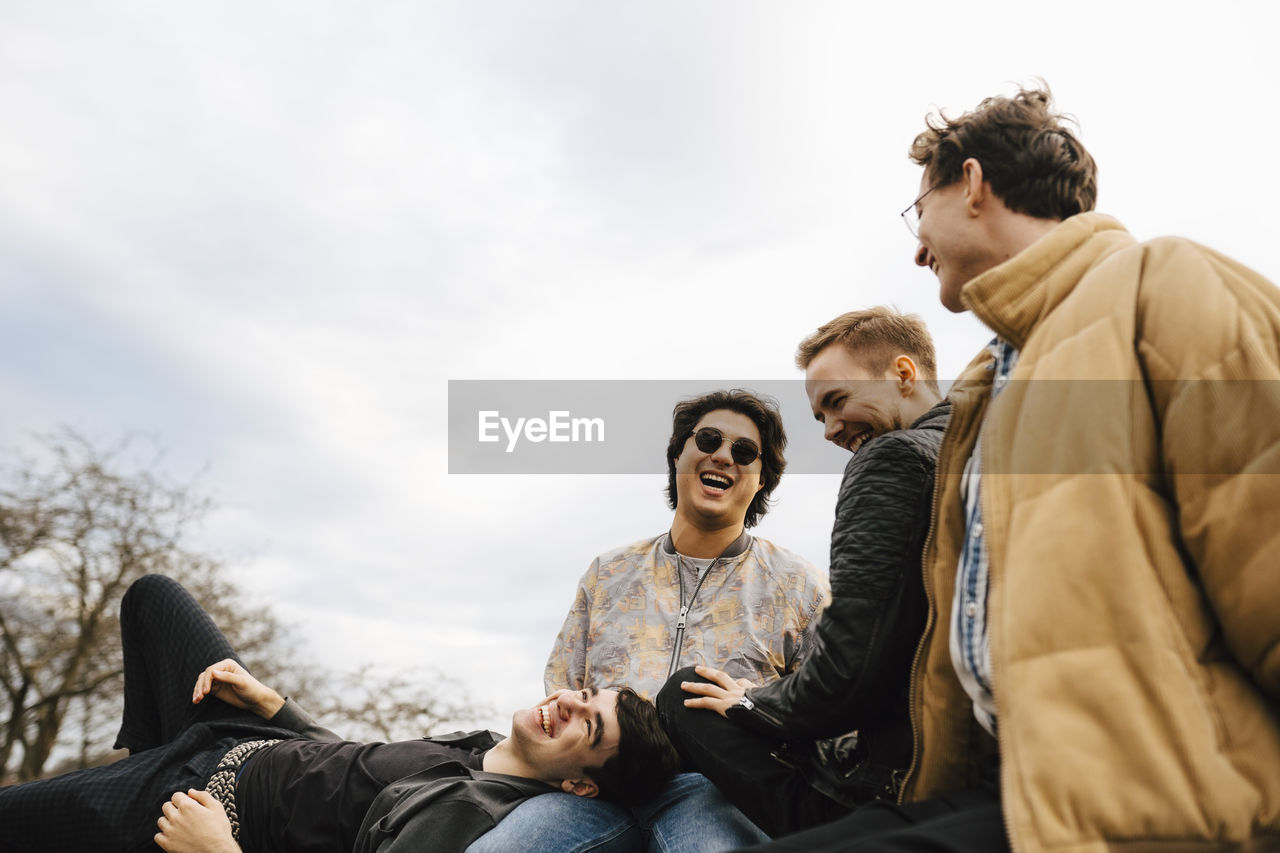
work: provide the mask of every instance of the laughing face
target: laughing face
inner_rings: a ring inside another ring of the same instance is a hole
[[[989,192],[989,186],[984,186],[981,167],[976,160],[969,159],[960,180],[931,190],[916,202],[918,221],[918,242],[914,257],[916,264],[930,269],[938,279],[940,302],[951,312],[967,311],[960,292],[968,282],[1010,257],[984,228],[981,216],[984,207],[977,200],[986,200],[989,208],[999,203]],[[927,171],[921,178],[920,192],[925,193],[933,184],[933,179]]]
[[[698,448],[692,434],[686,439],[680,456],[675,459],[676,488],[677,492],[676,515],[700,529],[741,525],[756,494],[762,487],[761,477],[763,461],[759,456],[748,465],[739,465],[734,461],[731,450],[732,442],[743,437],[749,440],[759,449],[762,445],[760,432],[752,419],[738,412],[727,410],[713,410],[702,417],[694,427],[694,432],[705,427],[717,429],[724,440],[714,452],[704,452]]]
[[[589,776],[589,768],[598,768],[617,752],[620,734],[616,710],[618,694],[614,690],[581,689],[556,691],[534,707],[517,711],[513,716],[511,737],[524,759],[541,780],[558,784],[569,793],[585,793],[572,787],[572,782]]]
[[[891,369],[881,375],[873,374],[844,344],[836,343],[824,348],[810,361],[805,373],[805,387],[815,419],[824,425],[824,438],[855,454],[868,440],[887,432],[908,427],[910,422],[905,411],[898,375]]]

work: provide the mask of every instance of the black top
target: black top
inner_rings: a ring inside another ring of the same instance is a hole
[[[912,657],[924,627],[927,606],[921,575],[922,551],[930,524],[934,474],[941,440],[950,415],[950,403],[945,400],[929,410],[907,429],[888,432],[869,441],[849,461],[839,493],[831,544],[830,577],[832,600],[818,622],[814,649],[795,672],[774,683],[746,691],[755,708],[733,707],[726,714],[731,720],[760,733],[787,740],[828,737],[858,728],[859,770],[836,790],[814,781],[819,788],[841,800],[851,792],[853,803],[895,794],[893,774],[909,765],[912,753],[907,693]]]
[[[466,748],[420,740],[391,743],[322,742],[300,738],[282,741],[253,755],[243,768],[237,784],[237,802],[241,823],[241,847],[248,853],[278,850],[348,853],[355,847],[357,834],[371,803],[391,782],[453,760],[473,770],[481,770],[484,749]]]

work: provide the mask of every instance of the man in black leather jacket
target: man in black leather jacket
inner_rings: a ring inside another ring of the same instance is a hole
[[[823,326],[800,345],[796,362],[806,373],[806,390],[815,418],[824,425],[826,438],[854,454],[845,471],[837,504],[830,559],[831,603],[817,626],[817,645],[798,670],[763,688],[702,665],[677,671],[658,698],[659,715],[688,768],[707,774],[762,829],[774,837],[834,819],[872,798],[892,796],[913,755],[906,692],[912,657],[924,627],[925,602],[921,576],[921,551],[930,525],[934,470],[950,408],[938,391],[933,343],[921,320],[881,307],[844,314]]]

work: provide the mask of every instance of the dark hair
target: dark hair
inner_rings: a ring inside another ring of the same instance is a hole
[[[676,773],[679,767],[679,759],[676,750],[663,730],[654,703],[641,697],[628,686],[618,689],[616,713],[620,732],[618,750],[598,768],[586,768],[585,772],[597,785],[600,798],[624,804],[636,804],[653,798]]]
[[[882,374],[899,354],[906,354],[915,360],[925,382],[933,391],[938,392],[935,348],[925,323],[917,315],[901,313],[890,307],[878,306],[862,310],[847,312],[824,324],[800,343],[796,356],[797,366],[804,371],[822,350],[835,343],[842,344],[856,356],[871,373]]]
[[[761,488],[748,506],[744,521],[745,527],[752,527],[767,513],[769,496],[779,483],[786,464],[783,454],[787,441],[777,402],[771,398],[759,396],[745,390],[716,391],[678,403],[673,410],[673,428],[667,449],[668,477],[667,494],[669,506],[674,510],[678,504],[675,462],[699,420],[709,412],[720,410],[734,411],[751,419],[760,433],[762,457]]]
[[[1037,89],[1020,89],[1014,97],[993,96],[982,101],[976,109],[951,120],[940,111],[926,116],[927,129],[916,137],[909,152],[912,160],[925,168],[930,182],[940,187],[960,181],[964,161],[972,157],[981,163],[983,178],[990,182],[992,190],[1010,210],[1035,217],[1060,220],[1095,207],[1097,191],[1097,168],[1094,160],[1064,122],[1076,123],[1073,118],[1053,111],[1052,94],[1043,80]]]

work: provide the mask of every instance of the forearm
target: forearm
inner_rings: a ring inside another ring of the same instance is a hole
[[[893,441],[864,449],[865,456],[851,464],[841,491],[833,532],[830,573],[833,600],[818,622],[813,650],[793,674],[779,682],[748,691],[746,697],[753,706],[731,716],[742,724],[778,736],[811,738],[840,734],[859,726],[866,713],[880,710],[883,703],[895,701],[923,626],[924,610],[919,578],[920,549],[927,528],[933,464],[901,443]]]
[[[877,703],[891,700],[895,670],[906,671],[906,665],[894,648],[910,644],[901,637],[900,601],[896,598],[888,602],[867,600],[832,602],[837,612],[824,614],[813,651],[796,671],[776,682],[746,691],[746,702],[728,714],[729,718],[749,729],[778,738],[805,739],[838,735],[858,727],[865,713]],[[857,630],[843,630],[851,625]]]
[[[284,699],[278,711],[267,720],[273,726],[295,732],[301,737],[317,741],[336,742],[344,739],[328,729],[316,723],[312,717],[299,705],[291,699]]]

